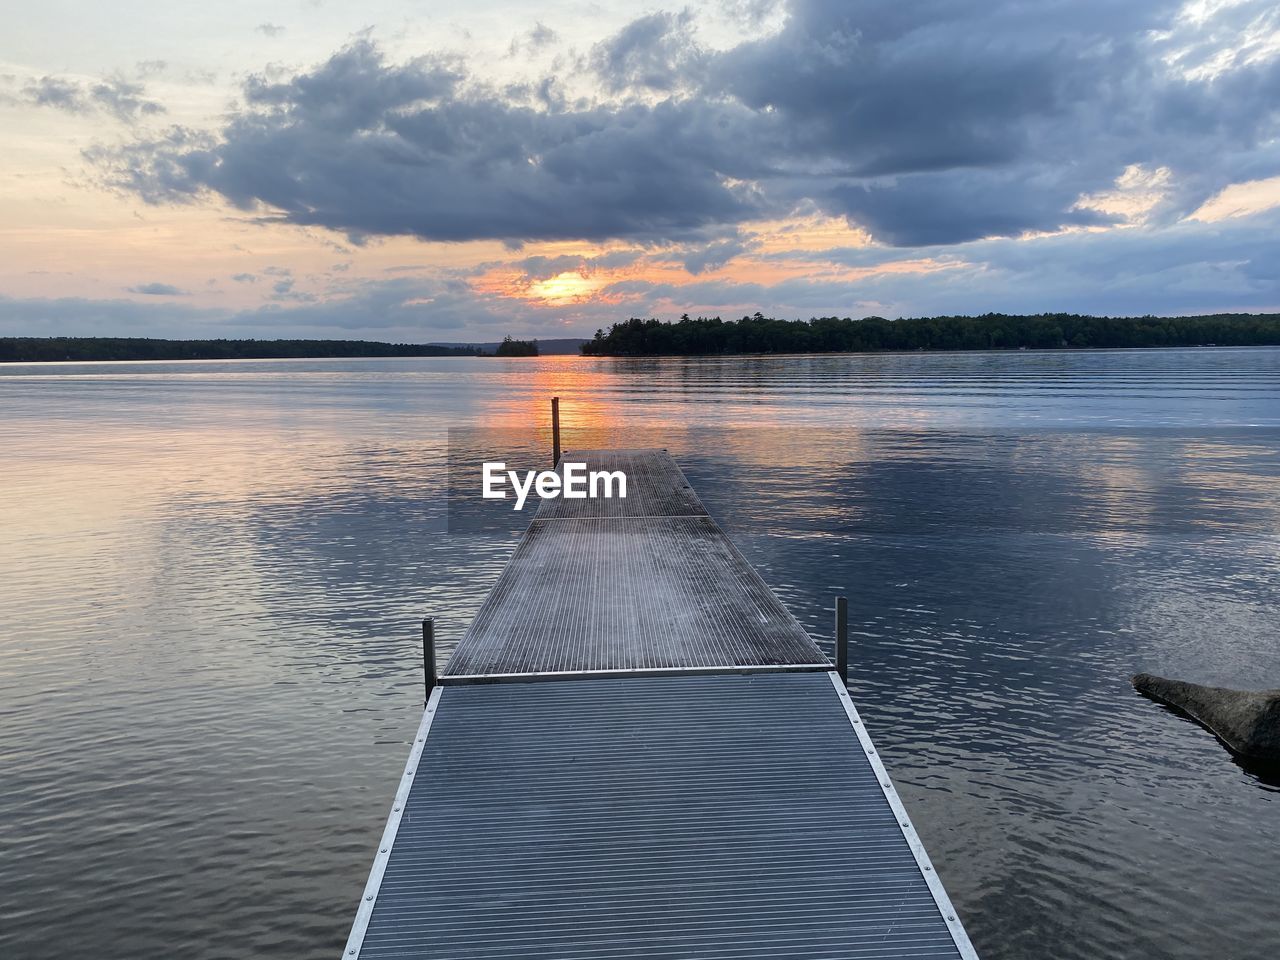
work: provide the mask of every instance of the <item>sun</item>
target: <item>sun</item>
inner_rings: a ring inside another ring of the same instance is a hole
[[[527,297],[552,304],[576,303],[588,300],[601,285],[601,280],[585,276],[576,271],[567,271],[530,284],[526,293]]]

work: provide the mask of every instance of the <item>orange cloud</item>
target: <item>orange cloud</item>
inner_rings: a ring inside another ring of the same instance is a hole
[[[602,267],[590,261],[606,252],[600,249],[584,255],[582,265],[546,276],[530,275],[521,261],[493,266],[472,281],[472,288],[479,294],[518,301],[530,307],[566,307],[585,304],[614,305],[645,297],[616,290],[616,284],[633,283],[682,287],[718,280],[732,283],[770,286],[796,280],[827,283],[854,282],[878,275],[895,274],[923,274],[962,267],[959,261],[919,258],[865,266],[850,266],[823,259],[823,250],[813,250],[813,258],[773,259],[753,252],[739,256],[720,267],[693,275],[668,251],[643,255],[624,267]],[[784,252],[803,251],[803,247],[789,245],[790,234],[784,231],[775,235]]]

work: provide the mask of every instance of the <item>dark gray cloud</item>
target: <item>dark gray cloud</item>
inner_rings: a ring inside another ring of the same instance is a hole
[[[1112,222],[1117,216],[1077,205],[1080,197],[1107,190],[1128,167],[1170,170],[1165,195],[1151,216],[1172,224],[1228,183],[1280,173],[1280,57],[1223,53],[1225,45],[1275,22],[1274,4],[1246,0],[1198,22],[1179,17],[1173,0],[1097,1],[1028,4],[1023,0],[791,0],[780,31],[718,52],[699,45],[692,14],[660,12],[641,17],[594,47],[585,60],[605,99],[570,100],[555,77],[497,90],[477,80],[457,57],[438,55],[392,64],[368,38],[357,41],[314,69],[284,80],[254,77],[244,87],[244,101],[217,132],[181,130],[94,155],[113,182],[153,203],[186,202],[210,192],[261,216],[363,236],[400,234],[445,241],[500,239],[516,250],[526,240],[623,239],[647,244],[698,245],[731,254],[734,225],[763,216],[781,216],[801,205],[850,219],[887,245],[947,244]],[[691,270],[717,261],[692,257]]]
[[[34,106],[50,107],[72,113],[107,112],[122,121],[131,122],[142,116],[157,115],[166,112],[161,104],[145,97],[144,84],[119,77],[112,77],[93,82],[82,82],[58,76],[45,76],[25,84],[22,92],[26,101]]]
[[[1175,26],[1180,3],[1155,0],[1117,5],[1107,0],[1030,4],[1016,0],[964,0],[907,5],[896,0],[794,0],[781,33],[718,55],[711,69],[713,90],[755,109],[776,112],[789,154],[806,159],[789,191],[815,200],[829,213],[846,215],[889,244],[916,245],[1056,229],[1102,218],[1073,208],[1080,195],[1105,189],[1129,165],[1169,166],[1175,176],[1169,212],[1183,215],[1244,172],[1276,134],[1280,94],[1276,62],[1236,63],[1219,78],[1189,79],[1163,61],[1175,41],[1159,42],[1158,32]],[[1259,16],[1264,3],[1243,4]]]
[[[689,274],[696,275],[719,268],[751,249],[754,245],[737,236],[702,244],[689,245],[673,250],[668,260],[681,263]]]
[[[693,13],[687,9],[679,13],[656,12],[634,20],[613,36],[595,45],[589,58],[590,65],[608,92],[647,91],[668,94],[697,81],[706,56],[693,37]]]
[[[844,214],[884,243],[900,247],[959,242],[991,236],[1009,236],[1066,226],[1097,225],[1115,222],[1116,218],[1089,209],[1072,209],[1080,191],[1052,176],[1039,177],[1031,170],[1012,175],[1000,170],[965,169],[936,173],[912,173],[884,182],[838,184],[817,199],[828,212]]]
[[[314,71],[281,83],[253,77],[245,87],[248,104],[218,136],[182,129],[119,151],[98,151],[93,158],[109,164],[111,182],[156,203],[183,201],[212,190],[246,211],[265,206],[289,223],[326,226],[352,235],[407,234],[434,240],[628,238],[659,240],[691,235],[758,214],[765,207],[755,192],[724,181],[726,172],[748,177],[760,167],[739,146],[759,125],[749,111],[701,103],[593,107],[555,112],[512,104],[465,84],[456,62],[434,58],[391,66],[373,44],[361,39]]]
[[[160,282],[150,282],[127,288],[129,292],[146,295],[161,296],[179,296],[186,295],[187,291],[171,284]]]

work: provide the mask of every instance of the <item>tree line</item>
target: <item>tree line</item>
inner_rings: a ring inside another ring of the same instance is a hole
[[[1183,317],[1148,316],[1116,318],[1069,314],[946,316],[890,320],[875,316],[860,319],[825,317],[802,320],[774,319],[757,313],[734,320],[683,315],[677,322],[632,318],[596,332],[594,339],[583,345],[582,353],[593,356],[640,356],[769,353],[866,352],[882,351],[1092,348],[1280,344],[1280,314],[1223,314]]]
[[[0,362],[140,360],[196,360],[456,356],[480,356],[483,351],[473,347],[452,347],[424,344],[395,344],[366,341],[332,340],[257,340],[251,339],[173,340],[145,338],[69,337],[0,337]]]
[[[517,340],[508,335],[503,340],[496,348],[494,355],[498,357],[535,357],[539,356],[538,340]]]

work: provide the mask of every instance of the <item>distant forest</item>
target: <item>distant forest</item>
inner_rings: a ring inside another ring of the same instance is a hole
[[[507,335],[496,348],[494,355],[498,357],[536,357],[540,355],[538,340],[517,340]]]
[[[478,348],[412,344],[394,344],[364,341],[315,340],[173,340],[141,338],[55,337],[51,338],[0,338],[0,362],[75,361],[197,360],[453,356],[479,356],[482,352]]]
[[[1112,348],[1131,347],[1280,345],[1280,314],[1225,314],[1173,318],[1155,317],[1108,318],[1067,314],[952,316],[890,320],[879,317],[857,319],[829,317],[793,321],[769,318],[758,313],[735,320],[683,316],[676,322],[634,318],[612,325],[608,332],[600,331],[581,348],[584,355],[610,356],[710,355],[715,354],[904,351],[943,351],[1005,349]]]

